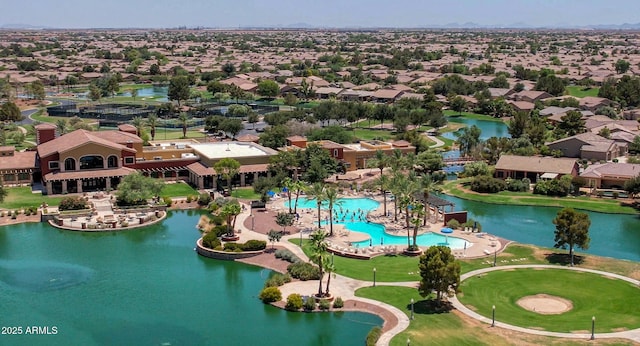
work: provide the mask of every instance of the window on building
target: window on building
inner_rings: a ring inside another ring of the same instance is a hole
[[[118,166],[118,158],[114,155],[112,155],[108,157],[107,167],[110,168],[117,168]]]
[[[3,176],[3,180],[6,182],[13,181],[15,180],[15,175],[13,174],[4,174]]]
[[[18,179],[22,181],[26,180],[30,180],[30,174],[28,173],[19,173],[18,175]]]
[[[49,169],[53,170],[55,169],[59,169],[59,161],[51,161],[48,163]]]
[[[65,171],[75,171],[76,169],[76,162],[74,158],[68,158],[64,160]]]
[[[124,160],[125,164],[134,164],[134,157],[125,157]]]
[[[339,153],[338,149],[334,149],[333,155],[334,157],[338,157],[338,153]]]
[[[80,158],[80,170],[96,169],[103,168],[104,168],[104,164],[102,156],[94,155],[88,155]]]

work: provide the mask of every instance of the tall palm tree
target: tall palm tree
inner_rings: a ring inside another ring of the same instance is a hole
[[[430,208],[428,200],[432,191],[434,191],[436,182],[433,180],[431,175],[427,173],[422,175],[420,180],[420,184],[422,189],[423,197],[423,202],[425,209],[424,216],[423,225],[426,225],[430,212]]]
[[[375,157],[367,161],[367,167],[370,168],[376,168],[380,170],[380,174],[382,175],[384,168],[388,167],[389,165],[389,156],[388,156],[381,150],[377,150],[375,153]]]
[[[146,123],[150,128],[150,132],[152,140],[156,139],[155,138],[156,130],[157,125],[158,127],[159,121],[157,115],[153,114],[152,114],[148,116]]]
[[[387,203],[386,192],[388,191],[389,187],[391,184],[391,180],[389,176],[383,174],[377,179],[376,184],[380,189],[380,191],[383,196],[383,212],[386,217],[387,214]]]
[[[293,209],[291,201],[292,199],[292,190],[294,187],[294,182],[290,177],[286,177],[283,179],[282,186],[287,189],[288,202],[289,210],[289,214],[293,214]]]
[[[330,292],[329,290],[331,277],[333,273],[334,271],[335,273],[335,268],[334,264],[332,260],[329,260],[325,261],[325,267],[324,269],[327,274],[327,281],[326,285],[325,296],[330,296]]]
[[[189,119],[187,113],[183,112],[181,112],[178,118],[178,120],[182,128],[183,134],[183,138],[186,138],[186,135],[188,127],[188,121]]]
[[[411,204],[412,208],[413,217],[411,218],[411,222],[413,226],[413,242],[410,248],[417,249],[417,236],[419,228],[422,223],[422,219],[425,212],[425,207],[427,206],[418,201],[415,201]]]
[[[309,197],[316,200],[317,210],[318,228],[322,227],[321,226],[321,205],[325,198],[325,186],[321,183],[314,183],[307,192]]]
[[[142,130],[144,126],[144,121],[142,117],[138,116],[137,116],[132,119],[131,124],[136,128],[136,132],[137,136],[141,137]]]
[[[319,229],[312,233],[311,233],[309,237],[312,251],[311,255],[311,259],[318,267],[320,271],[319,286],[318,293],[318,297],[321,297],[323,295],[322,288],[322,281],[324,274],[325,262],[326,264],[328,251],[327,252],[328,245],[326,241],[328,234]]]
[[[329,236],[332,237],[333,235],[333,210],[334,206],[338,205],[342,204],[338,197],[338,190],[334,187],[330,187],[325,190],[324,199],[328,203],[329,219],[330,229]]]
[[[294,209],[294,213],[297,214],[297,209],[298,201],[300,194],[307,191],[308,189],[308,185],[304,182],[299,180],[295,180],[293,184],[294,193],[295,193]]]
[[[226,219],[227,227],[227,233],[230,237],[235,235],[235,230],[234,232],[235,227],[236,217],[242,212],[240,205],[237,200],[233,200],[223,206],[219,214]]]

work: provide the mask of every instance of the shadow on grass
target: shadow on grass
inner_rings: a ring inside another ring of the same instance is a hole
[[[571,264],[571,256],[566,253],[552,253],[545,255],[546,260],[551,264],[556,264],[563,265],[567,266]],[[576,255],[574,253],[574,265],[581,265],[584,261],[584,256]]]
[[[414,314],[435,314],[448,313],[453,309],[453,305],[447,301],[440,301],[433,299],[426,299],[414,303]],[[411,304],[407,304],[406,308],[407,311],[411,311]]]

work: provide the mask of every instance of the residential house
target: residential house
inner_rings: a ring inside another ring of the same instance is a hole
[[[553,97],[553,95],[543,91],[525,90],[520,92],[512,94],[511,98],[516,101],[524,101],[534,103],[537,101],[541,101]]]
[[[579,167],[576,159],[534,156],[534,157],[510,155],[501,155],[495,167],[495,177],[503,179],[509,178],[516,179],[528,178],[531,182],[535,183],[540,179],[555,179],[565,175],[577,176],[579,171]]]
[[[633,178],[640,176],[640,164],[618,163],[609,162],[607,163],[590,165],[579,175],[587,180],[587,186],[598,189],[622,189],[627,181]]]
[[[557,150],[561,151],[564,157],[578,158],[590,160],[605,161],[610,161],[615,158],[626,154],[626,147],[622,148],[613,140],[605,138],[593,133],[587,132],[548,143],[547,144],[550,150]]]
[[[579,99],[579,104],[580,108],[584,110],[588,110],[594,112],[598,109],[602,107],[611,105],[612,101],[606,98],[598,97],[587,96]]]
[[[35,151],[26,151],[22,152],[16,151],[14,146],[0,146],[0,176],[3,185],[19,185],[34,183],[33,176],[39,169]]]

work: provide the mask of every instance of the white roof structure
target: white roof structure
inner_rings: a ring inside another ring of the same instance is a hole
[[[242,158],[249,157],[270,156],[278,153],[274,150],[251,142],[218,142],[214,143],[190,144],[189,145],[200,157],[205,157],[211,160],[216,160],[224,158]]]

